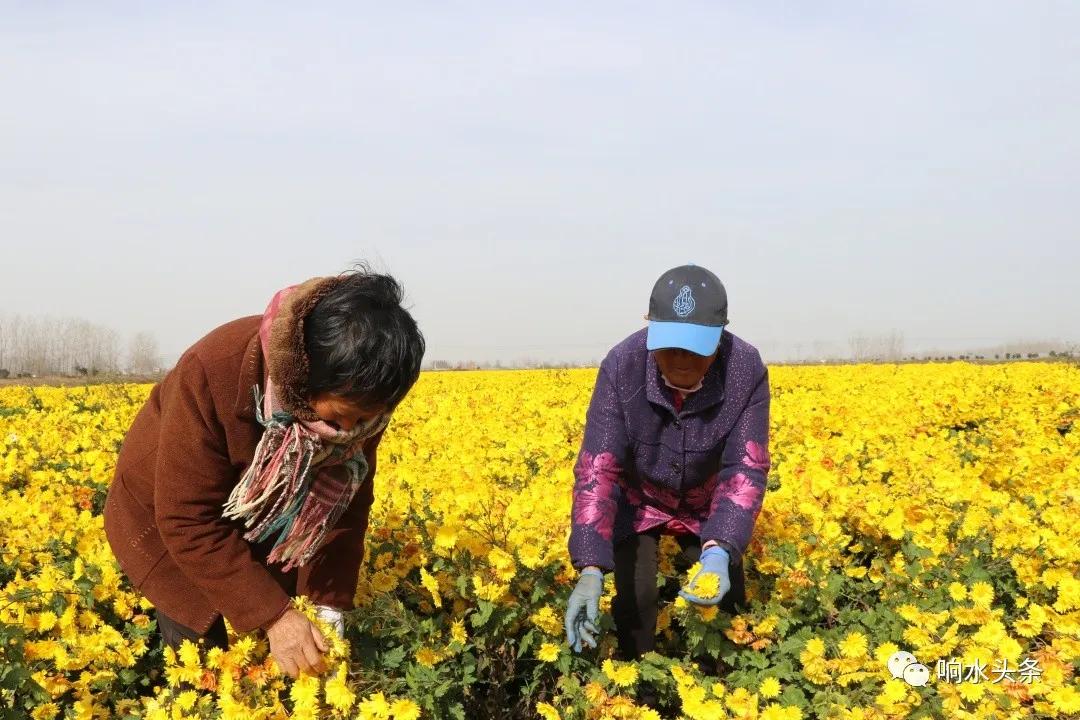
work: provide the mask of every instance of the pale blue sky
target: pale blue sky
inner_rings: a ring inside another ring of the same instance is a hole
[[[90,3],[0,2],[0,312],[80,316],[122,331],[153,330],[168,361],[217,323],[260,311],[276,288],[368,258],[402,279],[429,343],[429,359],[594,359],[641,323],[652,282],[664,269],[690,260],[714,270],[729,288],[731,329],[777,360],[825,347],[843,352],[852,333],[902,331],[911,347],[985,345],[1018,338],[1080,340],[1080,139],[1080,4],[981,2],[820,3],[319,3]]]

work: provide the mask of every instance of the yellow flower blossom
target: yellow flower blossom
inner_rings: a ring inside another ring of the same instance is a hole
[[[560,652],[560,646],[546,642],[542,644],[537,653],[537,657],[544,662],[552,662],[559,658]]]
[[[430,594],[436,608],[442,608],[442,599],[440,593],[438,582],[425,568],[421,568],[421,584]]]
[[[758,689],[758,693],[762,698],[771,699],[777,697],[781,691],[781,686],[778,680],[773,677],[766,677],[761,683]]]
[[[465,644],[468,639],[467,633],[464,622],[460,619],[453,622],[451,628],[451,637],[452,641],[461,644]]]
[[[865,656],[868,651],[868,641],[865,635],[860,632],[852,632],[845,636],[839,645],[840,654],[847,658],[860,658]]]
[[[330,678],[326,681],[324,691],[327,704],[340,714],[345,714],[352,706],[356,698],[355,694],[347,683],[348,675],[347,663],[343,661],[337,667]]]
[[[537,714],[544,720],[561,720],[560,714],[555,707],[545,702],[538,702],[536,705]]]
[[[974,605],[979,608],[989,608],[994,598],[994,592],[992,586],[983,580],[972,584],[970,591],[970,597]]]
[[[602,671],[613,683],[619,687],[629,687],[634,685],[638,679],[638,670],[634,665],[630,664],[616,663],[608,658],[602,664]]]
[[[394,702],[390,708],[390,714],[394,720],[417,720],[420,716],[420,708],[414,701],[407,699],[399,699]]]

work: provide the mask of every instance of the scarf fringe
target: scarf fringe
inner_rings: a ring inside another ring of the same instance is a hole
[[[336,524],[365,480],[369,466],[362,452],[364,441],[385,427],[389,416],[364,427],[359,427],[341,443],[326,441],[316,432],[281,409],[265,416],[271,405],[256,385],[253,389],[256,406],[256,420],[266,428],[256,447],[253,460],[231,493],[223,508],[223,518],[243,521],[245,541],[260,542],[278,533],[268,561],[285,564],[284,571],[306,564],[321,546],[327,534]],[[341,469],[347,474],[344,490],[329,504],[310,491],[319,474]]]

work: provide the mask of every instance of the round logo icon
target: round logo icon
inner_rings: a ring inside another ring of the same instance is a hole
[[[914,663],[907,666],[903,672],[903,679],[910,685],[916,687],[922,687],[928,684],[930,675],[930,671],[928,667],[920,663]]]
[[[889,670],[893,677],[899,679],[903,678],[904,672],[907,667],[918,663],[917,659],[912,653],[905,651],[897,651],[888,659],[887,664]]]

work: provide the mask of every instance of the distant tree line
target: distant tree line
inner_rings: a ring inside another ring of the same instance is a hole
[[[859,333],[849,337],[849,347],[852,359],[856,362],[869,362],[873,361],[896,362],[904,358],[904,335],[900,332],[895,330],[888,334],[871,336]]]
[[[59,318],[13,315],[0,315],[0,378],[46,376],[92,376],[125,372],[142,375],[156,374],[161,368],[161,359],[156,338],[149,332],[135,333],[126,344],[114,329],[74,317]]]
[[[143,376],[155,375],[163,370],[158,343],[154,335],[148,332],[134,333],[125,344],[119,333],[108,327],[74,317],[58,318],[0,314],[0,378],[44,376],[93,376],[126,373]],[[937,350],[917,354],[905,353],[904,335],[896,330],[887,334],[873,335],[859,333],[848,338],[849,357],[819,355],[813,359],[801,358],[794,363],[973,361],[993,361],[1049,358],[1069,360],[1080,359],[1080,347],[1049,349],[1052,343],[1035,343],[1021,347],[1023,352],[1010,351],[1004,347],[961,353],[948,353]],[[587,362],[562,362],[523,357],[504,365],[503,361],[454,361],[434,359],[424,363],[427,370],[465,370],[519,368],[549,368],[596,367],[599,362],[595,358]]]
[[[432,360],[425,363],[422,369],[434,371],[494,370],[507,369],[563,369],[597,367],[599,363],[595,359],[587,362],[547,361],[525,358],[506,365],[501,360],[491,361],[464,361]]]
[[[856,362],[902,362],[967,361],[1013,360],[1049,358],[1054,359],[1071,359],[1080,355],[1080,351],[1072,349],[1048,349],[1050,342],[1033,343],[1022,351],[1009,350],[1004,347],[957,353],[952,353],[935,350],[917,354],[904,352],[904,335],[896,330],[888,334],[876,335],[857,334],[849,337],[850,360]]]

